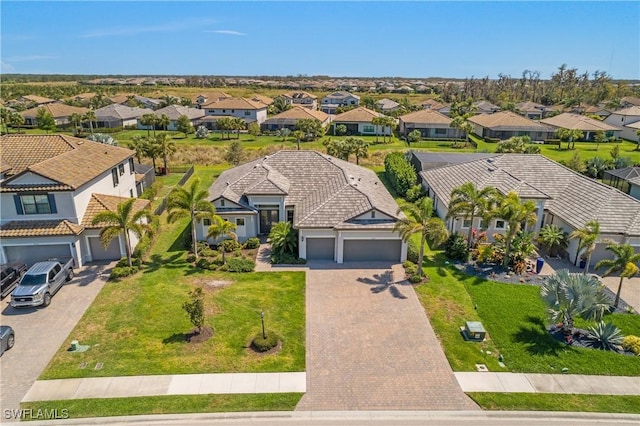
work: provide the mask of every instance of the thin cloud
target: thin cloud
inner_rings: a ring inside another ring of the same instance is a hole
[[[248,34],[240,32],[239,31],[229,30],[207,30],[203,32],[210,33],[212,33],[229,35],[240,36],[244,36]]]
[[[202,26],[211,24],[214,21],[210,19],[205,19],[206,20],[176,22],[158,25],[127,27],[114,28],[92,31],[81,35],[82,38],[111,37],[109,36],[129,36],[147,33],[151,33],[174,32],[186,29],[193,29],[194,26]]]
[[[16,71],[15,67],[3,61],[0,61],[0,71],[4,73],[11,73],[15,71]]]
[[[42,60],[57,59],[57,56],[41,55],[29,55],[27,56],[23,56],[5,57],[4,60],[8,62],[20,62],[37,61]]]

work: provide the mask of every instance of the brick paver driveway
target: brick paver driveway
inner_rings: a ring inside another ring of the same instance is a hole
[[[307,353],[306,358],[307,392],[297,406],[297,410],[468,410],[479,408],[461,390],[412,287],[405,282],[389,285],[402,276],[402,266],[360,263],[344,264],[311,262],[307,274],[306,302],[307,312]]]
[[[16,334],[16,343],[12,349],[4,353],[0,359],[0,400],[1,404],[0,423],[13,420],[9,410],[17,410],[21,400],[38,377],[102,288],[108,276],[107,272],[116,262],[108,264],[103,263],[86,266],[81,270],[75,270],[76,277],[70,282],[65,284],[53,298],[50,306],[46,308],[32,308],[14,309],[9,305],[10,295],[2,301],[0,323],[14,327]]]

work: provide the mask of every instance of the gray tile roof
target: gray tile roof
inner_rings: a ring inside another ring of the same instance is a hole
[[[501,154],[488,159],[483,159],[424,171],[420,174],[427,184],[437,193],[439,198],[447,205],[453,188],[467,182],[473,182],[477,187],[495,186],[502,192],[513,189],[524,198],[535,198],[536,192],[551,197],[545,201],[545,209],[557,216],[575,228],[584,227],[589,220],[599,220],[602,234],[623,234],[640,236],[640,202],[616,189],[579,174],[541,155],[511,154]]]
[[[237,203],[249,210],[255,210],[248,205],[247,195],[285,195],[285,205],[295,205],[294,226],[305,228],[330,228],[344,226],[352,222],[355,217],[375,209],[393,218],[399,218],[397,204],[373,171],[314,151],[279,151],[273,154],[223,172],[209,189],[209,196],[212,201],[221,197]],[[368,228],[367,224],[359,224],[359,228]],[[375,227],[380,224],[370,224]]]
[[[421,167],[419,171],[423,171],[452,164],[456,164],[489,158],[497,155],[498,154],[484,153],[449,153],[427,152],[411,151],[412,155],[420,162]],[[415,165],[415,161],[411,162]]]

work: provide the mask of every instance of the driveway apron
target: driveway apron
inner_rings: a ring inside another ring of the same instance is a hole
[[[355,263],[340,265],[334,263],[310,262],[307,274],[306,302],[307,312],[307,353],[306,357],[307,389],[296,410],[469,410],[478,409],[475,403],[462,392],[412,286],[403,280],[402,266],[376,263]]]

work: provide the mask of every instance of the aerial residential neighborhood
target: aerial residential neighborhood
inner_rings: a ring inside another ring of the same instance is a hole
[[[0,397],[3,422],[37,420],[61,423],[237,424],[426,424],[539,424],[637,424],[640,420],[640,95],[638,3],[402,2],[261,3],[201,2],[196,9],[180,2],[123,3],[9,2],[3,5],[0,63]],[[429,25],[409,25],[418,16],[428,17]],[[602,22],[616,22],[612,32]]]

